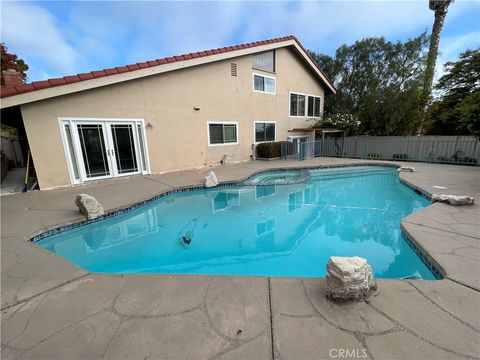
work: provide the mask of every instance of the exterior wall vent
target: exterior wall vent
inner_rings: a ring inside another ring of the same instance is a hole
[[[235,63],[231,63],[231,76],[235,76],[236,78],[237,74],[237,64]]]

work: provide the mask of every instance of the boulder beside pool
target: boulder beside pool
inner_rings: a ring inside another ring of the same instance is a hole
[[[399,172],[415,172],[415,168],[413,167],[402,166],[396,170]]]
[[[211,170],[205,178],[205,182],[204,183],[206,188],[209,188],[214,187],[218,185],[218,181],[216,176],[214,172],[212,171]]]
[[[359,257],[341,257],[331,256],[327,264],[327,284],[326,295],[330,300],[339,301],[355,300],[358,301],[366,299],[371,293],[375,291],[377,287],[373,276],[371,267],[368,263],[366,259]]]
[[[98,217],[104,214],[104,209],[102,205],[92,196],[87,194],[78,194],[75,199],[75,203],[81,213],[85,215],[87,219],[93,219]]]
[[[434,194],[432,196],[432,202],[441,202],[448,203],[448,204],[456,206],[461,205],[473,205],[474,203],[474,198],[467,196],[443,195],[445,194],[440,195]]]

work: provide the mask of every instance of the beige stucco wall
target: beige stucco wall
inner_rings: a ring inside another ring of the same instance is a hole
[[[304,118],[289,117],[289,91],[321,96],[321,112],[323,108],[324,91],[318,79],[296,54],[288,48],[276,49],[276,95],[253,92],[252,72],[262,73],[252,69],[252,56],[246,56],[175,71],[58,97],[20,106],[39,182],[41,189],[69,185],[70,180],[58,122],[58,117],[123,118],[141,118],[154,127],[146,130],[151,169],[152,173],[217,164],[224,155],[229,155],[234,162],[248,160],[252,152],[251,147],[254,141],[254,121],[276,121],[276,140],[286,140],[288,129],[306,127],[310,125]],[[237,121],[239,145],[208,146],[208,121]],[[230,62],[237,63],[237,77],[231,77]],[[193,107],[200,107],[196,112]]]

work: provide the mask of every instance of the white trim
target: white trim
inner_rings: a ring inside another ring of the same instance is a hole
[[[207,121],[207,133],[208,145],[209,147],[220,146],[225,146],[238,145],[239,143],[239,129],[238,122],[234,121]],[[209,127],[210,124],[215,124],[230,125],[234,124],[236,127],[236,133],[237,141],[235,142],[221,143],[215,144],[211,144],[210,140],[210,136]]]
[[[287,139],[293,139],[304,138],[308,138],[311,136],[307,135],[289,135],[288,134]],[[314,130],[316,129],[311,129]]]
[[[276,77],[253,72],[252,75],[252,86],[253,92],[260,93],[275,95],[276,93]],[[265,78],[269,78],[274,80],[274,90],[273,92],[265,91],[255,90],[255,76],[257,76]]]
[[[254,121],[253,132],[253,144],[258,144],[262,143],[275,142],[277,138],[277,126],[276,121]],[[259,141],[258,143],[256,140],[256,132],[255,130],[256,126],[254,126],[258,123],[267,123],[272,124],[272,122],[275,126],[274,140]]]
[[[72,160],[72,155],[69,148],[68,144],[67,135],[65,129],[65,125],[69,126],[72,139],[71,138],[72,143],[72,147],[74,147],[73,140],[72,127],[70,121],[66,120],[60,120],[60,118],[58,122],[59,126],[62,143],[64,149],[66,164],[70,179],[70,182],[72,185],[81,183],[81,178],[79,165],[77,160],[77,169],[79,177],[78,181],[75,177]]]
[[[289,117],[294,118],[305,118],[307,115],[307,105],[308,107],[307,100],[307,95],[308,94],[291,91],[290,90],[288,99],[289,103],[289,111],[288,113]],[[301,95],[305,97],[305,104],[304,108],[305,110],[304,115],[291,115],[291,94]]]
[[[146,129],[143,119],[141,119],[136,121],[136,123],[140,122],[140,124],[143,130],[142,132],[143,136],[142,136],[144,143],[144,150],[146,165],[146,171],[143,171],[143,166],[142,169],[142,175],[151,174],[151,168],[149,155],[147,138]]]
[[[68,94],[117,83],[167,72],[222,60],[229,59],[276,49],[285,47],[292,46],[302,55],[304,59],[311,67],[327,88],[334,93],[337,92],[327,79],[301,47],[297,41],[293,39],[289,39],[284,41],[226,52],[187,60],[179,61],[133,71],[88,80],[80,81],[75,83],[52,87],[16,95],[11,96],[1,99],[0,108],[5,108]]]
[[[124,121],[133,122],[131,121],[140,122],[144,122],[144,119],[138,118],[106,118],[86,117],[58,117],[59,120],[66,121],[84,121],[89,122],[87,121],[93,122],[97,121],[112,122]]]
[[[58,121],[60,128],[61,138],[64,149],[71,184],[73,185],[93,181],[112,178],[137,175],[141,174],[145,175],[151,173],[150,163],[146,131],[142,130],[142,138],[144,145],[145,164],[146,170],[143,170],[143,164],[140,146],[138,142],[139,138],[137,126],[139,125],[145,130],[144,119],[112,118],[96,118],[74,117],[59,117]],[[135,152],[135,158],[137,165],[137,171],[120,174],[116,168],[116,159],[107,155],[108,168],[109,174],[104,176],[100,176],[91,178],[87,178],[85,171],[85,166],[81,152],[80,140],[78,134],[77,125],[84,124],[101,125],[104,138],[105,146],[108,152],[113,150],[113,145],[110,132],[111,125],[122,123],[123,122],[132,124],[133,145]],[[72,138],[72,145],[75,151],[74,155],[77,163],[77,168],[80,180],[75,179],[70,151],[67,142],[64,125],[69,124]]]
[[[306,116],[309,118],[319,119],[321,118],[322,110],[321,112],[322,107],[321,105],[322,97],[318,95],[308,94],[305,95],[307,96],[306,103]],[[320,103],[319,110],[319,116],[309,116],[308,113],[308,97],[312,97],[319,98]]]

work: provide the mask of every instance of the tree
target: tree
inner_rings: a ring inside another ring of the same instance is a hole
[[[1,76],[1,86],[4,87],[5,85],[5,81],[3,75],[3,71],[11,69],[15,70],[21,74],[23,78],[23,82],[27,82],[27,76],[26,72],[27,72],[29,68],[27,64],[25,63],[23,59],[19,59],[17,55],[9,53],[8,49],[4,43],[0,43],[0,58],[2,75]]]
[[[438,49],[440,40],[440,36],[450,3],[454,0],[429,0],[429,6],[430,10],[434,11],[434,22],[430,39],[429,52],[428,52],[423,89],[422,101],[424,106],[427,105],[431,95],[435,67],[438,54]]]
[[[435,101],[427,110],[427,121],[430,125],[426,133],[433,134],[464,135],[480,135],[480,48],[475,50],[469,50],[461,54],[456,62],[447,62],[445,65],[446,74],[441,77],[435,87],[441,94],[439,100]]]
[[[311,53],[314,58],[332,80],[337,88],[337,95],[327,95],[325,102],[325,114],[327,119],[338,113],[360,121],[360,125],[349,129],[355,133],[374,135],[410,135],[420,123],[423,117],[423,110],[421,103],[422,86],[424,77],[426,55],[428,43],[428,36],[424,33],[417,37],[403,42],[388,42],[382,37],[367,38],[356,42],[352,46],[343,45],[338,48],[334,58],[323,54]]]

